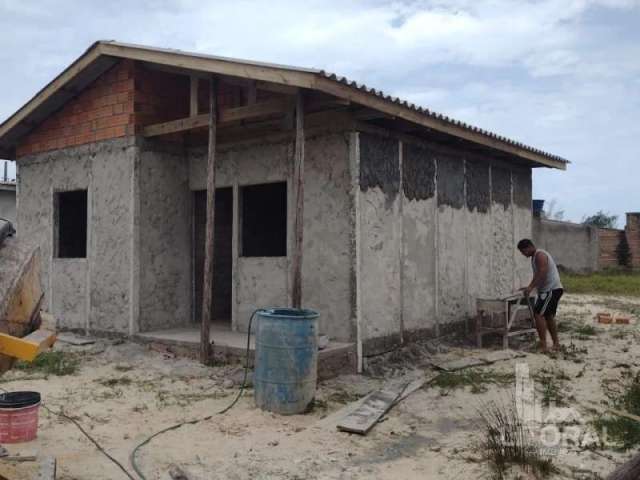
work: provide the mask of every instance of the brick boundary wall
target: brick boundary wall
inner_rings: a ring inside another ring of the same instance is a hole
[[[619,267],[618,249],[623,239],[626,239],[631,257],[629,266],[635,269],[640,269],[640,212],[628,212],[626,215],[626,225],[624,230],[598,228],[599,250],[599,260],[598,265],[599,269]]]
[[[631,255],[631,266],[635,269],[640,269],[640,212],[628,212],[626,215],[626,221],[625,234],[627,238],[627,241]]]
[[[599,248],[599,255],[598,268],[600,269],[613,268],[619,267],[617,249],[625,234],[624,230],[598,228]]]

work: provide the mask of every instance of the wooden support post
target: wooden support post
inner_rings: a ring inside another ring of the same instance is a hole
[[[194,117],[198,115],[198,96],[199,78],[193,74],[190,78],[190,117]]]
[[[247,105],[254,105],[257,101],[257,94],[256,83],[254,80],[250,80],[247,86]]]
[[[205,243],[205,255],[203,289],[203,303],[202,307],[200,356],[202,364],[208,364],[211,356],[210,331],[210,323],[213,312],[213,295],[214,281],[213,274],[214,252],[215,176],[216,130],[217,125],[216,110],[216,102],[217,90],[216,79],[212,76],[210,80],[209,95],[208,153],[207,172],[206,238]]]
[[[294,180],[295,204],[294,235],[294,242],[292,260],[293,260],[292,297],[292,304],[293,308],[301,308],[302,292],[302,279],[301,274],[302,270],[303,254],[302,248],[303,240],[304,186],[304,105],[302,92],[300,90],[297,95],[296,110],[296,127],[293,182]]]

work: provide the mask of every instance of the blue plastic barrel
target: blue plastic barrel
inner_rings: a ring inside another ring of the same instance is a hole
[[[255,403],[259,408],[281,414],[295,414],[305,412],[314,398],[316,389],[318,348],[317,343],[318,321],[319,313],[307,309],[273,308],[258,311],[257,315],[254,384]]]

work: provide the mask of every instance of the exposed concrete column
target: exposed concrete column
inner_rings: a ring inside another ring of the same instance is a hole
[[[354,325],[357,354],[357,370],[360,374],[363,370],[363,363],[362,318],[362,308],[361,304],[362,300],[361,283],[361,239],[360,182],[360,163],[359,132],[351,132],[349,136],[349,165],[351,181],[351,197],[352,201],[351,214],[353,232],[352,249],[352,279],[351,283],[352,295],[352,321]]]
[[[434,254],[435,258],[434,279],[434,291],[435,295],[434,302],[435,324],[435,336],[440,337],[440,311],[439,304],[440,292],[439,277],[440,273],[439,238],[439,209],[438,202],[439,166],[438,157],[436,156],[434,160],[434,195],[435,199],[434,220],[435,229],[434,242]]]
[[[130,244],[131,253],[130,264],[130,283],[129,287],[130,295],[130,304],[129,335],[137,334],[140,328],[139,317],[140,307],[139,303],[140,277],[140,260],[139,253],[140,249],[139,234],[140,194],[139,182],[140,156],[139,147],[136,145],[132,161],[131,186],[130,185],[131,203]]]
[[[399,301],[400,305],[399,309],[400,343],[404,345],[404,312],[405,308],[404,301],[404,268],[406,252],[405,245],[405,241],[403,203],[404,192],[403,157],[403,142],[398,140],[399,183],[399,213],[400,233],[400,243],[398,251],[399,275]]]

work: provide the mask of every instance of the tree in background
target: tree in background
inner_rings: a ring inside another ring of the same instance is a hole
[[[616,254],[619,265],[625,267],[631,267],[631,253],[629,245],[627,240],[626,235],[622,234],[619,243],[616,248]]]
[[[547,219],[554,220],[563,220],[565,211],[558,209],[556,200],[552,199],[547,203],[547,207],[542,211],[542,217]]]
[[[582,223],[585,225],[589,225],[601,228],[615,228],[617,223],[618,215],[610,215],[606,212],[599,210],[596,214],[586,217],[584,217]]]

